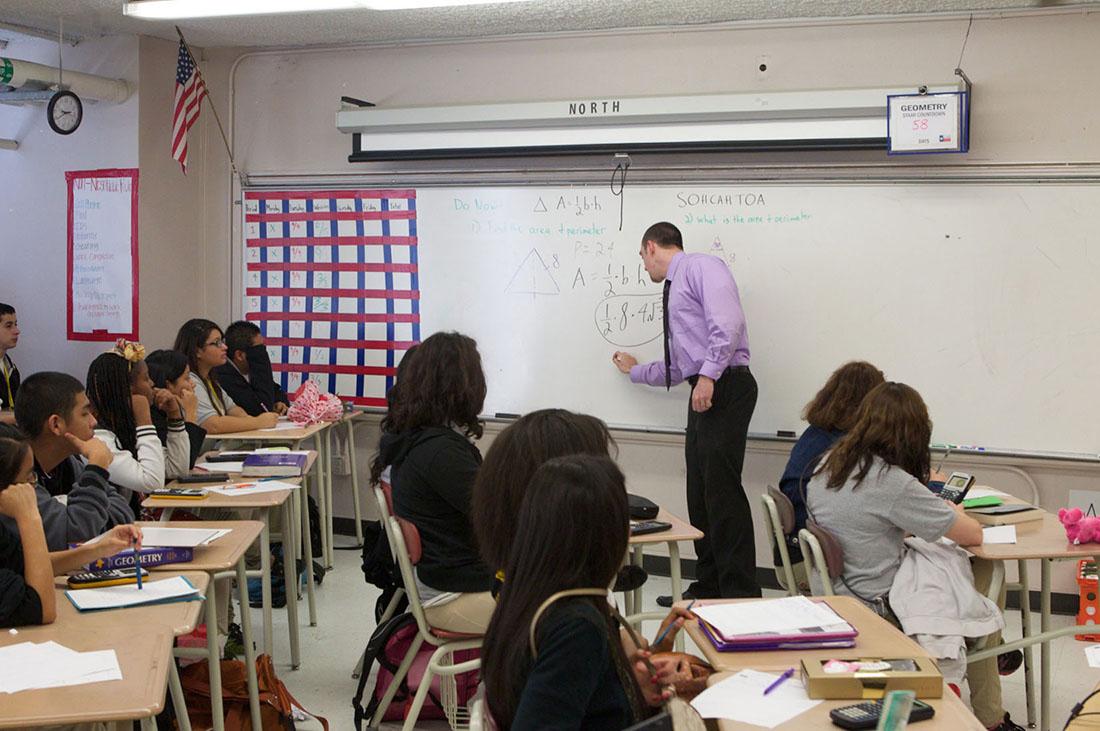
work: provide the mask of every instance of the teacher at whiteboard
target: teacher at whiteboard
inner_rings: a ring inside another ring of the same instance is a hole
[[[757,384],[748,367],[750,357],[745,319],[736,283],[723,260],[706,254],[684,253],[681,231],[671,223],[659,222],[649,227],[642,238],[640,254],[647,272],[654,282],[664,282],[664,360],[641,364],[627,352],[615,352],[612,362],[634,382],[668,389],[686,380],[692,386],[685,441],[687,503],[691,523],[706,534],[696,545],[696,579],[685,598],[742,597],[761,596],[755,575],[756,553],[751,511],[741,480],[748,428],[757,399]]]

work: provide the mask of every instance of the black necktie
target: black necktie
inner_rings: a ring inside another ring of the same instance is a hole
[[[666,277],[663,290],[663,333],[664,361],[666,372],[665,378],[666,390],[670,390],[671,384],[670,330],[669,323],[669,298],[671,283]]]

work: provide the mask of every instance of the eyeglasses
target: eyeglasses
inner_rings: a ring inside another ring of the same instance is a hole
[[[213,341],[208,342],[204,347],[211,347],[209,346],[217,347],[221,347],[225,345],[225,341],[222,337]]]

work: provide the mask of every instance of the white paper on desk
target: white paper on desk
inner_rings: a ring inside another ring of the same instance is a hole
[[[973,486],[966,494],[966,499],[985,497],[1009,497],[1007,493],[984,486]]]
[[[189,597],[198,594],[198,590],[189,582],[180,575],[167,579],[152,581],[145,580],[140,590],[136,584],[132,584],[90,589],[68,590],[66,594],[78,610],[84,611],[127,607]]]
[[[837,624],[843,621],[829,606],[811,600],[803,596],[745,602],[696,605],[692,611],[727,637],[770,632],[778,633]]]
[[[243,469],[243,461],[241,462],[210,462],[196,463],[195,467],[202,470],[213,473],[240,473]]]
[[[229,496],[249,495],[284,490],[298,489],[301,485],[275,480],[258,482],[243,482],[205,488],[208,493],[216,493]]]
[[[1084,649],[1087,661],[1090,667],[1096,668],[1100,668],[1100,644],[1088,646]]]
[[[983,544],[1016,544],[1017,540],[1016,525],[1004,525],[1002,526],[991,526],[983,528]]]
[[[182,528],[151,526],[142,527],[143,539],[141,545],[155,547],[196,547],[208,544],[230,532],[230,529],[202,528]]]
[[[50,641],[42,643],[22,643],[0,649],[0,693],[12,693],[26,690],[74,685],[123,679],[114,649],[89,652],[77,652],[54,642]]]
[[[300,424],[290,421],[279,421],[274,427],[257,430],[264,432],[271,432],[287,430],[297,430],[305,428],[305,425]]]
[[[791,677],[766,696],[763,691],[778,679],[779,675],[746,669],[710,687],[698,695],[690,704],[706,719],[728,719],[772,729],[815,707],[820,701],[809,699],[800,678]]]

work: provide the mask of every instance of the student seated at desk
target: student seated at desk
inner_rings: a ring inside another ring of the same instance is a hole
[[[165,483],[165,449],[161,444],[153,424],[151,409],[156,398],[144,357],[144,349],[140,344],[119,340],[113,349],[95,358],[89,366],[86,383],[88,397],[98,424],[94,435],[110,447],[114,456],[109,471],[110,481],[137,501],[132,506],[137,512],[141,494],[163,487]],[[169,432],[169,450],[190,452],[185,431]]]
[[[787,537],[787,548],[796,581],[801,588],[808,589],[806,570],[797,537],[798,531],[805,527],[806,509],[803,498],[805,484],[812,476],[821,458],[854,424],[860,405],[867,393],[884,381],[884,373],[873,365],[863,361],[853,361],[845,364],[833,372],[825,384],[803,410],[802,418],[809,424],[793,447],[778,487],[791,502],[795,513],[795,528]],[[782,586],[785,582],[782,570],[777,570],[776,576]],[[775,566],[781,565],[777,546],[775,550]]]
[[[191,319],[180,328],[173,348],[187,357],[195,392],[198,398],[197,412],[198,424],[211,435],[247,431],[274,427],[278,420],[278,415],[274,413],[264,413],[258,416],[249,416],[221,387],[212,371],[227,362],[227,347],[219,327],[211,321],[203,319]]]
[[[528,413],[504,429],[496,438],[486,454],[474,484],[471,511],[474,532],[482,558],[489,567],[499,567],[496,577],[498,587],[509,579],[503,569],[517,537],[517,516],[532,479],[541,466],[553,458],[582,454],[611,458],[615,443],[605,423],[596,417],[560,409],[545,409]],[[638,649],[627,635],[623,636],[624,651],[632,657],[638,652],[667,652],[673,649],[675,639],[685,620],[695,617],[684,609],[673,609],[655,633],[662,641]],[[650,683],[644,686],[647,701],[660,702]],[[649,672],[643,665],[638,670],[638,683],[646,682]],[[683,658],[659,658],[656,663],[668,668],[665,660],[674,662]],[[692,683],[684,683],[677,690],[688,690]]]
[[[484,428],[478,417],[484,404],[486,385],[475,340],[457,333],[436,333],[420,344],[391,391],[389,411],[383,421],[378,454],[372,465],[372,484],[378,484],[385,469],[390,468],[394,513],[419,529],[423,555],[416,568],[421,599],[432,604],[424,611],[431,625],[451,632],[483,634],[493,610],[493,574],[480,559],[472,534],[469,515],[472,486],[482,458],[472,439],[480,438]]]
[[[904,384],[887,381],[873,389],[861,403],[856,421],[847,434],[838,440],[806,487],[808,516],[835,536],[844,551],[844,569],[835,590],[865,602],[883,616],[898,624],[889,607],[889,594],[905,552],[904,538],[910,534],[931,543],[945,537],[964,547],[983,543],[982,527],[961,508],[935,496],[926,486],[930,471],[930,442],[932,426],[925,404],[917,391]],[[971,690],[971,701],[976,716],[987,728],[1003,731],[1021,730],[1004,711],[995,660],[970,665],[967,675]],[[999,642],[999,633],[988,642]]]
[[[154,387],[159,393],[152,411],[152,419],[159,439],[166,448],[165,477],[169,480],[188,474],[201,454],[207,432],[198,423],[198,402],[187,359],[183,354],[173,350],[158,350],[149,354],[145,360]],[[169,433],[181,431],[186,433],[188,440],[188,450],[184,452],[169,447]],[[168,393],[172,399],[165,401],[159,395],[160,390]]]
[[[283,389],[274,379],[271,363],[260,328],[252,322],[240,321],[230,324],[225,333],[228,361],[215,369],[215,373],[222,388],[234,402],[253,417],[266,412],[274,412],[280,415],[286,414],[289,407],[289,399]]]
[[[126,499],[108,482],[108,471],[114,458],[110,448],[94,436],[95,420],[82,384],[70,375],[53,372],[39,372],[28,377],[21,386],[15,405],[15,416],[22,433],[29,439],[34,458],[38,503],[49,550],[63,550],[71,543],[87,541],[114,526],[133,523],[134,515]]]
[[[0,514],[14,523],[14,530],[5,525],[0,525],[0,627],[9,627],[52,623],[56,617],[54,576],[76,570],[100,558],[108,557],[134,545],[140,548],[141,530],[133,525],[117,526],[96,543],[75,548],[50,552],[47,545],[34,484],[34,458],[28,443],[18,438],[0,435]]]
[[[607,456],[574,455],[552,459],[540,467],[526,489],[516,520],[516,534],[523,538],[514,542],[504,568],[506,577],[482,647],[482,672],[488,709],[501,730],[550,729],[590,729],[619,731],[649,715],[622,644],[606,593],[598,596],[561,596],[559,592],[578,589],[608,590],[626,553],[629,529],[627,501],[622,473]]]
[[[10,356],[10,351],[17,346],[20,333],[15,309],[10,305],[0,302],[0,376],[4,380],[0,387],[0,410],[10,412],[14,407],[15,399],[20,383],[20,373]],[[2,418],[9,423],[14,420],[8,415]]]

